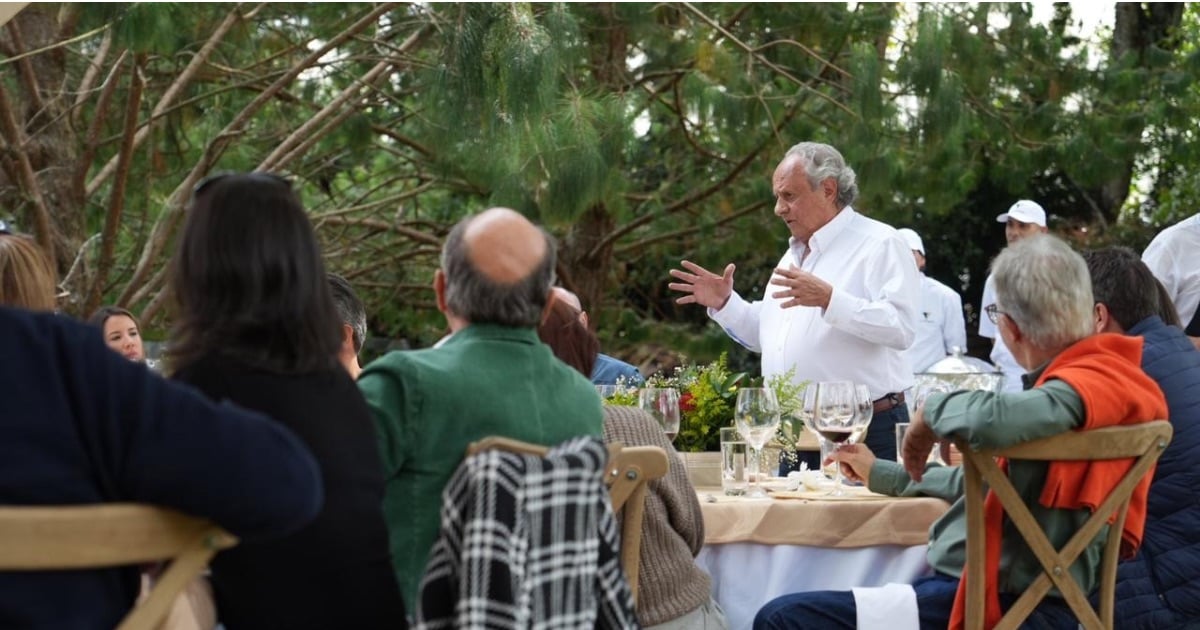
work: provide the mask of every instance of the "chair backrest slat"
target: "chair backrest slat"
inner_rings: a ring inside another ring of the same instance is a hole
[[[1084,628],[1112,628],[1117,552],[1131,496],[1143,476],[1147,474],[1171,440],[1173,429],[1167,421],[1161,421],[1069,433],[1000,449],[972,450],[965,440],[955,441],[964,457],[964,488],[967,522],[967,559],[966,628],[976,630],[984,626],[985,587],[988,577],[985,573],[986,525],[984,521],[985,481],[999,500],[1016,530],[1041,564],[1042,572],[1009,609],[996,628],[1018,628],[1052,588],[1056,586]],[[1133,459],[1135,463],[1091,516],[1060,549],[1053,548],[1035,519],[995,460],[999,455],[1013,460],[1066,461]],[[1106,540],[1100,573],[1100,614],[1090,606],[1086,595],[1067,570],[1111,517],[1116,517]]]
[[[0,570],[96,569],[133,565],[164,560],[174,560],[145,600],[133,609],[119,627],[123,630],[149,630],[156,627],[166,615],[173,599],[202,570],[217,551],[234,546],[237,539],[210,522],[163,508],[136,504],[99,504],[82,506],[0,506]]]

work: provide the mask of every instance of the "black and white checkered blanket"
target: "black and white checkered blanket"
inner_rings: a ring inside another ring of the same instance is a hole
[[[415,629],[521,629],[638,628],[631,593],[619,561],[619,533],[603,478],[608,452],[600,439],[583,437],[557,445],[544,458],[491,450],[464,459],[444,490],[440,534],[431,554],[422,582]]]

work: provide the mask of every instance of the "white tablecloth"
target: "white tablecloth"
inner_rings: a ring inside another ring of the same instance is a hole
[[[812,590],[848,590],[856,586],[881,586],[890,582],[909,583],[928,572],[925,545],[908,546],[890,545],[845,549],[789,545],[766,545],[755,543],[729,543],[705,546],[695,561],[712,576],[714,597],[724,609],[732,630],[749,630],[756,612],[766,603],[779,595]]]

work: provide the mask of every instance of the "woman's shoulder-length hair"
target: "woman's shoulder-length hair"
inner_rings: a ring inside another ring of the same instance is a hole
[[[310,222],[298,198],[287,181],[265,173],[222,175],[202,183],[193,195],[179,243],[169,268],[169,288],[173,296],[175,310],[168,355],[173,370],[181,369],[208,355],[226,356],[259,368],[288,374],[336,368],[342,328],[333,303],[318,242]]]

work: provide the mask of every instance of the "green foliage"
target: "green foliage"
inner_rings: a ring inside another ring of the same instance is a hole
[[[694,364],[679,368],[673,376],[654,375],[647,379],[647,387],[676,387],[680,392],[681,424],[674,443],[677,450],[684,452],[716,451],[719,446],[719,428],[733,426],[733,414],[739,385],[746,377],[745,372],[733,373],[728,369],[726,355],[722,354],[718,360],[708,364]]]

